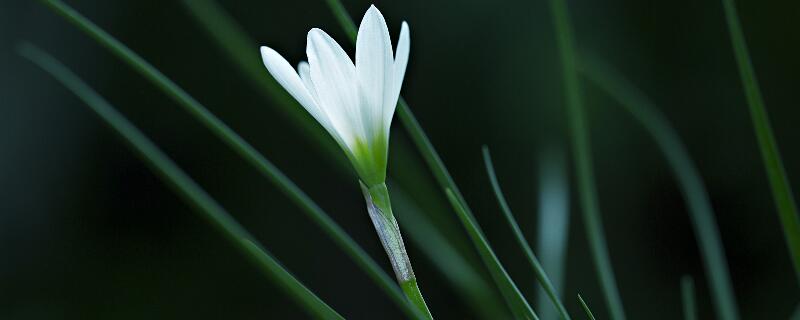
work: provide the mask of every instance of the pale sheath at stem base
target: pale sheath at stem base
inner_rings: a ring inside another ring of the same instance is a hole
[[[381,242],[388,256],[397,279],[404,293],[411,302],[429,319],[433,319],[431,314],[419,289],[397,222],[393,214],[387,187],[384,183],[377,184],[369,187],[362,182],[360,184],[366,201],[368,212]]]

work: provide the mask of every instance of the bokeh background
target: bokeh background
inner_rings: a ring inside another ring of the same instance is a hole
[[[354,319],[401,319],[398,309],[295,205],[165,95],[84,34],[36,1],[2,0],[0,10],[0,319],[303,319],[307,316],[168,188],[84,104],[46,74],[16,54],[13,47],[27,40],[58,57],[132,120],[245,225],[294,274],[344,316]],[[539,180],[543,154],[568,148],[558,55],[548,1],[408,1],[376,1],[396,38],[402,20],[411,24],[411,57],[403,93],[467,199],[503,263],[527,297],[535,302],[536,282],[493,197],[480,154],[481,144],[490,145],[499,177],[514,212],[530,240],[536,239]],[[720,1],[569,0],[579,48],[608,61],[648,94],[680,134],[707,185],[720,228],[742,316],[747,319],[785,319],[795,310],[799,295],[754,136],[727,31]],[[335,218],[387,271],[391,271],[367,215],[354,176],[327,153],[240,72],[179,1],[100,1],[70,0],[70,4],[164,72],[260,150]],[[626,311],[631,319],[675,319],[681,316],[679,277],[687,273],[696,279],[700,318],[711,319],[713,312],[697,246],[684,203],[662,154],[639,124],[603,92],[587,83],[583,87],[590,116],[591,136],[600,201],[609,248]],[[748,44],[788,175],[795,188],[800,184],[800,159],[797,94],[800,77],[800,1],[737,1]],[[268,1],[219,1],[253,40],[254,59],[258,45],[270,44],[294,63],[304,58],[306,32],[313,27],[323,28],[353,53],[324,1]],[[410,196],[424,214],[446,224],[462,238],[463,230],[398,120],[391,131],[390,180]],[[575,318],[581,318],[575,296],[581,292],[600,319],[608,318],[583,229],[583,224],[573,196],[565,286],[565,302]],[[424,294],[437,319],[470,319],[476,316],[419,246],[423,241],[406,241]],[[358,22],[371,2],[367,1],[347,0],[344,5]],[[471,246],[463,241],[462,251],[475,261]]]

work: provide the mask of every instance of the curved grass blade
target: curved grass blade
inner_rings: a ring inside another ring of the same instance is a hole
[[[542,263],[543,268],[551,280],[554,290],[562,300],[564,295],[562,289],[566,271],[566,253],[570,229],[569,189],[563,151],[559,148],[549,150],[540,155],[539,176],[538,240],[537,251]],[[549,296],[542,287],[537,292],[537,309],[541,318],[546,319],[555,319],[557,312],[556,308],[549,306]]]
[[[432,222],[428,219],[401,186],[394,184],[390,184],[390,192],[397,218],[411,237],[410,238],[417,246],[436,266],[454,287],[457,294],[484,319],[492,319],[503,318],[506,310],[495,294],[494,290],[483,278],[477,270],[448,241],[445,237],[436,231]]]
[[[588,306],[580,294],[579,293],[578,298],[579,302],[582,308],[586,314],[588,319],[593,320],[595,320],[595,318],[593,314]]]
[[[800,281],[800,219],[787,174],[783,165],[778,148],[756,77],[754,68],[751,62],[742,28],[738,18],[737,10],[733,0],[723,0],[724,11],[742,83],[746,96],[755,132],[779,217],[797,278]]]
[[[363,269],[403,311],[412,318],[422,318],[418,311],[408,303],[397,285],[357,243],[296,185],[253,147],[176,84],[147,62],[117,40],[74,10],[58,0],[43,0],[48,6],[85,32],[153,83],[187,110],[191,114],[267,178],[308,215],[358,266]]]
[[[596,59],[584,57],[581,64],[581,70],[587,79],[609,94],[647,130],[663,153],[678,183],[689,210],[689,214],[703,259],[706,274],[708,278],[716,311],[719,318],[725,320],[734,320],[739,318],[735,299],[723,246],[707,191],[698,171],[675,130],[647,97],[632,84],[608,66]]]
[[[255,263],[274,282],[284,290],[311,315],[320,319],[344,319],[295,278],[269,253],[237,222],[214,200],[151,141],[103,98],[67,68],[48,54],[35,47],[26,44],[19,47],[19,53],[52,76],[84,102],[113,129],[117,132],[147,165],[166,183],[200,214],[221,231],[232,244]]]
[[[522,248],[533,270],[536,277],[548,296],[552,303],[556,308],[561,318],[567,320],[571,319],[559,298],[550,280],[524,236],[510,209],[499,184],[491,158],[489,150],[487,146],[483,146],[482,150],[485,166],[494,192],[497,200],[507,221],[513,232],[518,243]]]
[[[588,122],[580,90],[574,38],[569,19],[569,13],[565,0],[551,0],[550,3],[559,51],[561,56],[566,103],[575,169],[580,202],[583,216],[586,235],[588,239],[596,269],[609,311],[612,319],[621,320],[626,319],[622,302],[610,260],[608,248],[603,230],[594,174],[592,166],[592,158]]]
[[[494,253],[485,237],[479,227],[463,208],[453,192],[449,189],[445,189],[445,192],[470,237],[473,241],[481,257],[500,290],[507,303],[516,317],[520,319],[538,319],[537,315],[529,305]]]
[[[464,224],[477,228],[477,224],[473,214],[446,167],[422,128],[418,122],[404,99],[400,97],[397,110],[398,116],[420,152],[440,186],[448,193],[449,200],[454,201],[453,206]],[[513,302],[512,309],[518,316],[537,318],[519,291],[505,272],[502,266],[496,258],[491,259],[482,252],[482,259],[489,269],[493,270],[492,275],[507,300]],[[343,8],[339,0],[326,0],[337,20],[345,31],[355,29],[355,24]],[[489,249],[479,229],[477,229],[479,237],[471,236],[474,245],[481,250]],[[356,34],[348,31],[350,43],[355,44]],[[515,298],[507,295],[517,295]],[[502,273],[497,271],[502,269]]]
[[[694,283],[691,277],[686,275],[681,278],[681,292],[683,305],[684,317],[685,320],[697,320],[696,301],[695,294]]]

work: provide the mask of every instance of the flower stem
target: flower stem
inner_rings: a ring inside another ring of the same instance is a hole
[[[392,211],[388,190],[384,182],[368,187],[363,183],[361,183],[362,190],[367,204],[368,212],[378,235],[390,261],[398,282],[409,301],[425,315],[427,319],[433,319],[431,314],[420,291],[406,250],[404,244],[400,230]]]

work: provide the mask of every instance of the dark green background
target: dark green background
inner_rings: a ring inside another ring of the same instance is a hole
[[[84,34],[35,1],[3,0],[0,4],[0,319],[293,319],[306,317],[300,308],[278,290],[155,177],[100,120],[62,86],[13,52],[18,41],[29,41],[56,55],[148,134],[258,238],[295,275],[345,317],[356,319],[400,319],[399,312],[368,278],[284,196],[167,97]],[[567,142],[559,63],[547,1],[413,1],[377,1],[395,38],[403,19],[411,25],[411,57],[403,93],[467,198],[499,256],[525,294],[533,299],[535,279],[502,219],[481,163],[480,145],[489,144],[507,197],[529,239],[535,239],[537,168],[542,151]],[[785,319],[798,303],[798,291],[752,129],[719,1],[577,1],[569,1],[580,48],[610,61],[653,99],[680,133],[707,184],[722,235],[741,312],[745,319]],[[390,268],[370,223],[354,178],[341,170],[271,102],[253,88],[178,1],[80,1],[67,2],[151,62],[252,143],[328,211],[388,272]],[[713,316],[702,266],[683,201],[662,155],[639,125],[603,92],[587,84],[585,88],[600,201],[612,261],[630,319],[674,319],[680,317],[679,276],[689,273],[697,279],[699,307],[703,320]],[[790,181],[800,186],[800,160],[797,95],[800,78],[800,3],[793,1],[737,1],[742,23]],[[226,1],[223,5],[260,45],[269,44],[294,63],[304,58],[306,31],[320,26],[344,45],[345,38],[323,0],[315,1]],[[608,318],[574,198],[566,284],[566,303],[575,318],[581,318],[575,296],[581,292],[600,319]],[[464,319],[473,317],[444,278],[413,244],[408,244],[416,273],[432,311],[438,319]],[[399,159],[391,151],[403,144],[414,150],[398,120],[391,131],[390,178],[403,168],[425,178],[415,183],[433,183],[419,157]],[[344,1],[349,12],[359,21],[370,2]],[[409,185],[416,195],[443,204],[443,194],[431,194]],[[425,214],[456,217],[446,206]]]

